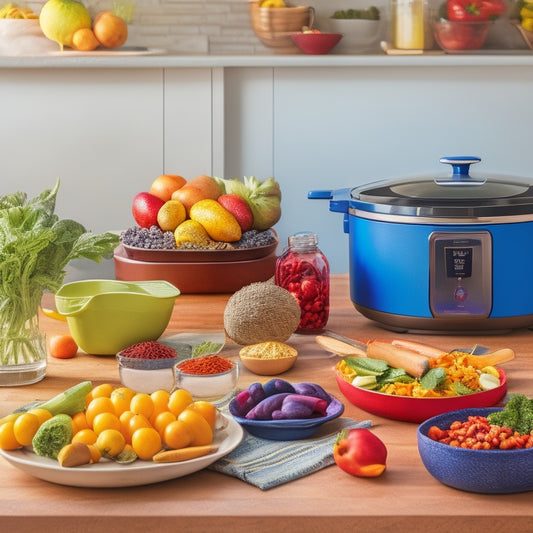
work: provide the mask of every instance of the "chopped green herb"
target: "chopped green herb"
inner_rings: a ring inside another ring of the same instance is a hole
[[[436,388],[446,377],[446,371],[441,367],[431,368],[425,375],[420,378],[420,383],[423,388],[427,390],[431,390]]]

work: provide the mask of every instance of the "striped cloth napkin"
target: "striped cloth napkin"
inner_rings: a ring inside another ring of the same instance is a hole
[[[371,421],[367,420],[360,422],[347,418],[338,418],[323,425],[318,432],[311,438],[303,440],[283,441],[268,440],[246,434],[242,442],[231,452],[208,467],[209,469],[238,478],[263,490],[269,489],[313,473],[334,463],[333,454],[333,446],[339,433],[342,429],[367,428],[371,427]]]

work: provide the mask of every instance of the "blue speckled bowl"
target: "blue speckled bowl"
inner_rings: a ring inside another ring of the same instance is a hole
[[[473,450],[454,447],[434,441],[427,436],[429,430],[433,425],[443,429],[449,428],[450,424],[457,420],[461,422],[467,420],[468,416],[486,416],[490,413],[502,409],[498,408],[470,408],[451,412],[436,416],[427,420],[419,426],[417,431],[418,447],[421,458],[429,473],[439,481],[446,485],[465,491],[488,494],[500,494],[524,492],[533,490],[533,449],[505,450]]]
[[[321,425],[342,415],[344,411],[344,405],[336,398],[330,394],[332,400],[327,409],[327,416],[323,417],[304,419],[268,420],[251,420],[244,418],[234,416],[235,420],[252,435],[265,439],[285,441],[288,440],[300,440],[308,438],[314,435],[318,430]]]

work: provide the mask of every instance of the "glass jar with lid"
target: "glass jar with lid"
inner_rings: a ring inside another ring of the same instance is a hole
[[[329,314],[330,273],[328,260],[318,246],[318,237],[315,233],[307,232],[300,232],[288,237],[288,247],[277,260],[275,272],[275,281],[277,285],[289,291],[298,301],[301,311],[301,315],[298,332],[315,332],[323,330],[328,322]]]

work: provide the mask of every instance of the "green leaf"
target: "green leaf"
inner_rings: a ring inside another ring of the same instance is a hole
[[[446,372],[444,368],[440,367],[430,369],[420,380],[420,383],[423,388],[427,390],[431,390],[436,388],[446,377]]]

